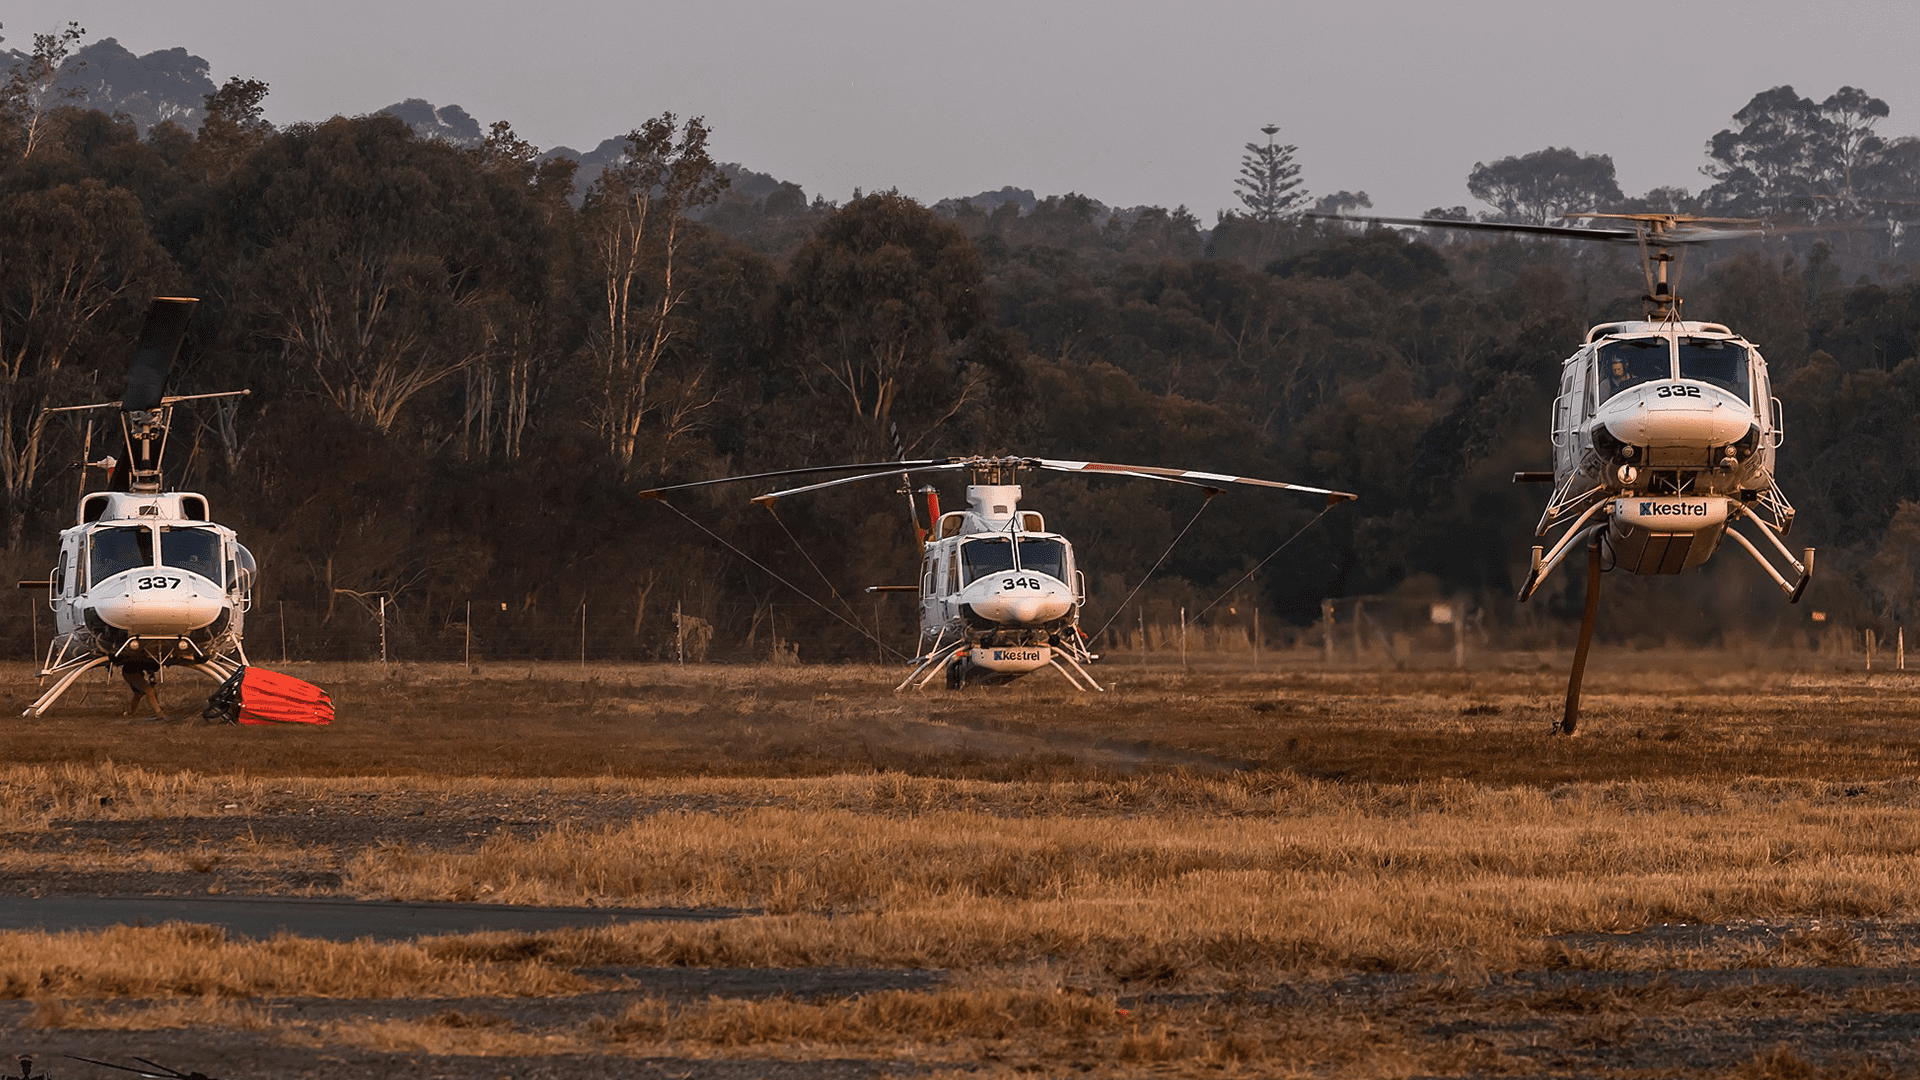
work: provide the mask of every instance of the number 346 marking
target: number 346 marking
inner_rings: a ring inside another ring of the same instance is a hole
[[[168,577],[140,577],[136,582],[138,588],[142,590],[178,588],[183,579]]]

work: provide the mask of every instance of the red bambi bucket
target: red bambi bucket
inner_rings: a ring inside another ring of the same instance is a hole
[[[243,667],[214,690],[202,715],[205,719],[258,725],[279,723],[330,724],[334,716],[334,708],[328,695],[314,685],[290,676],[255,667]]]

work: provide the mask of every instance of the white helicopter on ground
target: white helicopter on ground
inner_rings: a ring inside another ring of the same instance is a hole
[[[1647,288],[1644,320],[1603,323],[1590,328],[1580,348],[1564,360],[1550,423],[1553,471],[1515,473],[1514,482],[1550,482],[1555,486],[1535,532],[1541,539],[1559,533],[1551,548],[1536,546],[1518,599],[1526,601],[1570,554],[1584,545],[1588,555],[1587,593],[1565,711],[1555,730],[1570,735],[1576,728],[1580,683],[1597,613],[1600,572],[1611,567],[1637,574],[1674,574],[1706,562],[1728,537],[1749,554],[1790,600],[1797,603],[1813,574],[1814,548],[1796,558],[1783,542],[1795,512],[1775,481],[1776,452],[1783,440],[1782,405],[1771,393],[1766,363],[1756,347],[1723,324],[1681,319],[1677,264],[1687,245],[1758,234],[1762,222],[1664,213],[1577,213],[1565,218],[1624,221],[1629,229],[1382,218],[1366,220],[1398,225],[1476,229],[1640,244]],[[1767,550],[1738,530],[1749,524]]]
[[[173,407],[179,402],[239,396],[249,391],[164,397],[166,377],[197,299],[161,297],[150,304],[130,367],[123,401],[50,410],[63,413],[118,408],[128,459],[81,460],[83,491],[86,469],[105,469],[110,490],[86,492],[79,501],[74,524],[61,532],[58,562],[45,580],[20,582],[22,588],[48,591],[56,628],[39,676],[56,680],[22,715],[40,716],[85,673],[99,666],[118,667],[134,694],[129,713],[143,698],[160,713],[154,682],[163,667],[184,667],[223,681],[248,663],[242,644],[243,618],[251,603],[256,563],[231,529],[213,522],[203,494],[162,491],[161,463]]]
[[[919,580],[914,586],[877,586],[869,592],[915,592],[919,611],[919,640],[911,673],[895,689],[923,688],[944,672],[949,689],[971,682],[1002,682],[1051,666],[1078,690],[1103,690],[1085,667],[1096,659],[1078,622],[1086,598],[1085,579],[1066,536],[1048,529],[1041,513],[1021,508],[1018,478],[1023,471],[1050,471],[1142,478],[1201,487],[1210,499],[1232,484],[1301,491],[1325,496],[1328,507],[1357,496],[1327,489],[1247,477],[1157,467],[1022,457],[970,457],[869,463],[781,471],[668,486],[641,492],[641,497],[664,500],[665,493],[721,483],[828,472],[857,472],[850,476],[757,496],[753,501],[769,507],[779,499],[849,483],[898,477],[904,479],[922,552]],[[911,479],[914,473],[968,472],[967,509],[941,512],[936,490],[924,487],[929,527],[920,526]]]

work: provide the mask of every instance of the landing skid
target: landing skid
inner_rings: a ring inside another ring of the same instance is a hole
[[[1797,603],[1813,576],[1815,548],[1804,548],[1802,559],[1795,559],[1780,539],[1778,531],[1759,515],[1747,514],[1744,519],[1752,522],[1778,553],[1794,574],[1791,580],[1767,558],[1762,551],[1730,523],[1725,533],[1736,541],[1783,591],[1790,603]]]
[[[1523,602],[1531,596],[1551,573],[1582,540],[1592,541],[1608,526],[1605,520],[1589,526],[1589,521],[1607,506],[1607,502],[1599,501],[1589,506],[1568,528],[1566,532],[1547,554],[1543,555],[1541,546],[1535,546],[1529,576],[1519,592],[1518,599]]]
[[[103,665],[110,664],[113,658],[107,655],[91,654],[41,671],[41,677],[58,676],[57,681],[22,713],[23,717],[41,717],[86,672]],[[238,658],[224,654],[196,664],[184,665],[172,665],[204,675],[217,682],[223,682],[246,665],[244,654]],[[153,691],[149,688],[148,699],[158,708],[152,697]]]
[[[1078,661],[1069,653],[1062,651],[1055,653],[1050,664],[1058,670],[1076,690],[1104,692],[1104,687],[1100,686]]]
[[[940,648],[920,659],[908,676],[895,687],[895,692],[923,689],[937,677],[948,670],[968,643],[962,640]],[[1090,674],[1075,656],[1063,649],[1055,649],[1049,663],[1078,691],[1104,692],[1104,688]]]
[[[895,692],[901,692],[911,687],[915,690],[921,690],[937,676],[944,672],[956,657],[957,652],[967,643],[963,640],[935,650],[922,659],[909,675],[895,687]]]
[[[111,658],[104,655],[95,655],[59,668],[53,668],[42,672],[43,677],[59,673],[60,677],[48,690],[21,714],[26,717],[40,717],[82,675],[96,667],[110,663]]]

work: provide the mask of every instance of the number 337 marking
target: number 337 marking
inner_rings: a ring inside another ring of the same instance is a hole
[[[143,577],[136,580],[137,587],[142,590],[176,588],[183,582],[181,578],[158,577]]]

